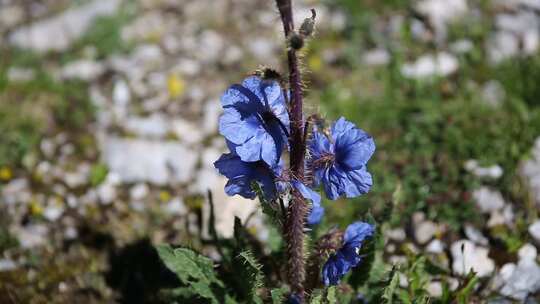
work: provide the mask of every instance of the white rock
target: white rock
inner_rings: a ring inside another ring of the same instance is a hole
[[[518,256],[520,260],[527,260],[525,259],[531,260],[535,260],[537,256],[537,251],[536,247],[529,243],[527,243],[520,248],[518,252]]]
[[[198,43],[199,50],[196,54],[197,58],[203,61],[208,62],[214,62],[220,59],[225,42],[221,35],[214,31],[210,30],[205,30],[200,36]],[[258,43],[252,40],[250,44],[252,46]]]
[[[180,138],[182,142],[189,144],[193,144],[200,143],[204,139],[204,135],[200,127],[193,123],[189,121],[181,119],[176,119],[172,121],[172,125],[171,127],[173,132]]]
[[[500,106],[506,97],[506,93],[504,89],[500,83],[494,80],[491,80],[484,85],[482,89],[482,99],[489,105],[495,107]]]
[[[12,271],[18,267],[16,263],[13,260],[9,259],[0,259],[0,272]]]
[[[384,65],[388,64],[390,60],[390,56],[389,52],[385,49],[382,49],[378,48],[380,49],[374,49],[366,52],[363,56],[363,60],[364,64],[371,66],[375,66]]]
[[[113,100],[116,106],[125,107],[129,102],[131,98],[130,90],[129,87],[125,81],[121,79],[120,79],[115,82],[113,90]]]
[[[0,29],[7,29],[18,24],[23,21],[24,15],[23,6],[17,5],[7,5],[5,4],[1,6],[0,13]]]
[[[106,68],[100,63],[92,60],[82,59],[77,61],[71,62],[62,68],[61,76],[65,79],[77,79],[87,81],[91,81],[97,78],[103,74]]]
[[[462,39],[452,43],[449,47],[452,52],[460,54],[464,54],[469,52],[474,49],[474,45],[472,41],[467,39]]]
[[[464,229],[465,234],[469,240],[473,241],[477,244],[487,246],[488,244],[488,240],[481,232],[471,225],[467,224]]]
[[[191,59],[185,58],[181,58],[183,59],[179,59],[177,66],[173,69],[178,71],[183,75],[189,76],[193,76],[198,75],[201,69],[201,65],[198,61]]]
[[[180,198],[175,198],[168,202],[164,208],[165,211],[170,214],[177,215],[183,215],[187,214],[187,209],[182,199]]]
[[[505,59],[515,56],[519,53],[519,42],[517,37],[513,34],[509,33],[505,31],[498,31],[491,36],[487,43],[486,49],[488,53],[488,57],[491,62],[495,64],[500,62]]]
[[[540,243],[540,220],[538,220],[532,224],[528,229],[529,234],[531,235],[536,242]]]
[[[536,292],[540,290],[540,268],[534,260],[528,259],[523,259],[518,262],[517,267],[509,267],[501,277],[504,279],[504,285],[500,290],[501,294],[510,298],[524,302],[528,295]]]
[[[267,60],[273,56],[275,49],[276,45],[273,41],[266,38],[259,37],[254,39],[249,44],[249,48],[254,57],[260,60]]]
[[[56,204],[51,204],[45,208],[43,212],[43,216],[48,220],[52,222],[54,222],[58,220],[63,214],[65,210],[63,206]]]
[[[104,183],[100,185],[99,185],[97,189],[97,194],[101,203],[106,205],[110,204],[116,199],[117,195],[117,191],[115,186],[109,183]]]
[[[25,199],[23,198],[29,194],[29,184],[27,179],[21,178],[17,178],[12,180],[0,190],[2,194],[3,201],[5,204],[12,205],[18,203],[20,203]]]
[[[148,117],[140,117],[132,116],[125,118],[124,125],[127,130],[141,137],[156,138],[162,138],[166,135],[170,128],[169,123],[166,118],[162,115],[158,114],[154,114]]]
[[[219,118],[221,114],[222,110],[220,102],[217,100],[210,100],[205,104],[202,125],[202,129],[206,135],[211,135],[217,133],[219,124]]]
[[[405,240],[406,236],[405,230],[403,228],[399,228],[399,227],[394,229],[388,230],[385,232],[386,236],[390,239],[398,242],[402,242]]]
[[[144,44],[136,47],[133,52],[131,56],[131,60],[136,64],[142,66],[146,69],[153,68],[159,66],[162,62],[164,58],[163,54],[159,46],[154,44]]]
[[[476,160],[468,160],[465,164],[465,169],[470,172],[474,175],[478,177],[483,177],[488,178],[497,179],[501,177],[503,173],[503,169],[498,165],[494,165],[487,167],[481,167]]]
[[[405,77],[419,79],[427,78],[433,76],[438,76],[445,77],[455,72],[458,68],[458,61],[455,56],[445,52],[441,52],[434,55],[424,55],[417,59],[417,61],[413,63],[407,63],[402,66],[401,71]]]
[[[524,178],[527,182],[537,206],[540,206],[540,137],[538,137],[532,150],[532,157],[524,162],[520,167],[520,173]]]
[[[68,240],[73,240],[77,238],[78,236],[78,232],[76,228],[72,226],[70,226],[66,228],[64,232],[64,237]]]
[[[426,251],[430,253],[439,254],[444,252],[445,244],[438,239],[435,239],[429,243],[426,247]]]
[[[116,0],[102,1],[96,0],[82,5],[76,6],[48,19],[38,21],[26,26],[16,29],[9,35],[8,40],[10,44],[22,48],[27,48],[39,52],[44,53],[48,51],[64,51],[68,49],[74,41],[82,36],[98,16],[113,15],[119,7],[121,0]]]
[[[451,244],[451,252],[453,259],[452,268],[454,273],[461,275],[465,275],[472,269],[476,272],[479,277],[487,277],[494,271],[495,267],[494,261],[488,257],[488,249],[477,246],[472,242],[468,240],[461,240]]]
[[[11,82],[27,82],[33,80],[35,76],[35,70],[29,68],[15,67],[10,67],[7,72],[7,79]]]
[[[473,197],[476,202],[477,207],[479,208],[481,212],[485,213],[489,213],[493,211],[499,210],[503,208],[505,204],[505,202],[500,192],[495,190],[493,190],[487,187],[483,186],[473,192]]]
[[[430,221],[424,221],[415,226],[415,239],[421,244],[425,244],[433,238],[433,237],[436,233],[438,229],[438,227],[434,222]]]
[[[468,10],[467,2],[464,0],[424,0],[417,3],[417,8],[421,13],[425,14],[429,17],[432,22],[445,22],[449,21],[454,20],[463,16]]]
[[[443,292],[443,290],[442,283],[438,281],[433,281],[428,284],[426,289],[431,296],[437,298],[442,296]]]
[[[163,185],[174,183],[184,183],[188,181],[193,177],[193,173],[198,157],[197,152],[187,148],[183,145],[172,141],[158,141],[146,140],[124,139],[114,137],[104,138],[101,144],[103,158],[110,171],[118,174],[122,182],[149,182],[154,184]]]
[[[42,246],[47,243],[47,237],[49,230],[46,225],[38,224],[33,224],[27,226],[16,228],[14,232],[22,248],[28,249]]]
[[[141,183],[134,185],[130,190],[130,196],[132,200],[134,200],[138,201],[144,199],[149,193],[149,188],[147,184],[143,183]]]

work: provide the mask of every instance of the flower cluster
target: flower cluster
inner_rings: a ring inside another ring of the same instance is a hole
[[[294,190],[311,203],[311,210],[305,219],[308,226],[320,223],[325,211],[321,204],[321,197],[315,190],[321,186],[328,199],[335,200],[343,196],[349,198],[367,193],[372,185],[372,178],[366,166],[376,147],[371,136],[343,118],[336,121],[327,132],[321,132],[314,128],[307,140],[307,153],[306,169],[313,177],[309,184],[297,179],[284,168],[282,154],[289,149],[290,122],[286,94],[277,81],[258,76],[250,76],[240,84],[231,85],[222,96],[221,103],[224,111],[219,123],[219,133],[225,137],[230,152],[222,155],[214,164],[217,170],[228,179],[225,190],[228,195],[238,195],[253,200],[257,195],[252,187],[254,183],[258,184],[266,201],[274,200]],[[363,240],[373,234],[373,227],[364,223],[356,223],[348,227],[345,233],[343,248],[330,258],[324,267],[324,283],[329,284],[337,284],[342,276],[351,268],[356,266],[360,260],[357,251]]]

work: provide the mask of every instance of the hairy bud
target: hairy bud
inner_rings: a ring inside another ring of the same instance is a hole
[[[294,32],[290,35],[289,40],[289,45],[292,49],[297,50],[301,49],[304,45],[304,37],[301,35],[295,32]]]
[[[305,18],[299,30],[299,34],[305,37],[308,37],[312,35],[314,31],[315,27],[315,23],[316,11],[313,9],[311,9],[312,16],[309,18]]]

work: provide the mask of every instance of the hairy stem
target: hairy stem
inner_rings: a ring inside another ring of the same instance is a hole
[[[293,190],[293,199],[289,205],[284,228],[284,235],[287,245],[287,263],[288,281],[292,290],[299,298],[301,302],[304,302],[305,261],[304,260],[304,224],[308,208],[305,201],[301,195]],[[287,57],[289,72],[289,87],[291,92],[290,105],[290,134],[289,141],[291,149],[290,158],[290,165],[293,178],[303,182],[304,168],[305,146],[303,126],[304,128],[302,106],[302,85],[298,59],[296,51],[292,48],[288,48]],[[294,26],[291,0],[276,0],[277,5],[279,10],[286,38],[294,31]]]

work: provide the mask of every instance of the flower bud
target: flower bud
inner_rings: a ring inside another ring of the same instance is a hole
[[[314,9],[311,9],[312,15],[310,18],[305,18],[299,30],[299,34],[305,37],[308,37],[312,35],[314,31],[315,25],[315,21],[316,13]]]
[[[304,45],[304,37],[301,35],[295,32],[294,32],[290,35],[289,40],[289,45],[292,49],[297,50],[301,49]]]

